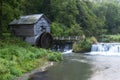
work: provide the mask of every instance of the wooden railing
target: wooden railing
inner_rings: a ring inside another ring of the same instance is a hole
[[[57,40],[67,40],[70,41],[68,40],[73,41],[77,41],[82,39],[82,37],[80,36],[70,36],[66,37],[55,37],[52,39]]]

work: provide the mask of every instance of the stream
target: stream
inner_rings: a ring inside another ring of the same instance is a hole
[[[52,67],[51,66],[48,70],[48,73],[50,77],[50,79],[48,80],[87,80],[90,76],[91,72],[92,73],[90,69],[91,69],[91,65],[89,64],[89,60],[85,57],[83,56],[85,55],[81,55],[72,53],[73,54],[67,54],[63,55],[64,57],[64,61],[61,62],[56,64]]]
[[[54,64],[53,66],[48,68],[47,71],[40,73],[36,73],[35,76],[28,80],[88,80],[86,79],[90,78],[90,76],[92,72],[91,67],[93,65],[89,64],[90,60],[86,58],[86,56],[81,54],[71,53],[65,54],[67,53],[63,54],[64,60],[61,62],[54,63]]]
[[[63,52],[63,54],[64,60],[60,62],[54,63],[54,65],[53,66],[48,68],[47,71],[41,72],[36,73],[34,76],[29,79],[30,80],[120,80],[120,75],[119,77],[120,71],[120,44],[109,44],[104,43],[100,44],[96,44],[92,46],[92,51],[88,53],[76,53],[70,52],[73,50],[68,50],[67,52]]]

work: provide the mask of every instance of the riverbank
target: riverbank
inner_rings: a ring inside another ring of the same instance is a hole
[[[44,72],[47,71],[47,68],[53,66],[53,63],[55,62],[46,62],[42,64],[43,65],[38,68],[33,70],[28,73],[27,73],[22,76],[15,79],[13,80],[34,80],[35,77],[35,79],[44,80],[43,78],[45,78],[43,75]],[[37,73],[41,74],[38,76],[36,76],[36,72]]]

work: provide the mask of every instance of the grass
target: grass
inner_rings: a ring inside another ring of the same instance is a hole
[[[42,65],[42,63],[46,62],[47,61],[58,61],[62,60],[62,56],[61,53],[53,52],[52,51],[39,48],[33,47],[30,45],[21,40],[14,37],[11,37],[13,38],[7,36],[2,39],[0,39],[0,80],[12,80],[16,77],[18,77],[24,74],[25,73],[30,71]]]

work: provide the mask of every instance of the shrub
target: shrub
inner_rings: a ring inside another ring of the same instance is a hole
[[[90,42],[93,44],[98,43],[97,39],[93,36],[90,38]]]
[[[82,40],[77,42],[73,44],[73,51],[76,52],[86,52],[90,51],[91,47],[91,42],[90,41],[85,39],[86,40]]]
[[[62,54],[61,53],[51,52],[50,52],[47,57],[49,59],[47,60],[54,61],[59,61],[63,60]]]
[[[52,52],[52,51],[39,48],[33,47],[30,45],[20,40],[21,39],[6,37],[8,38],[5,38],[1,40],[0,41],[0,64],[1,62],[0,67],[0,80],[14,80],[12,79],[18,76],[21,76],[22,74],[31,70],[39,66],[41,65],[39,64],[45,61],[45,60],[56,61],[62,60],[62,56],[61,53]],[[44,60],[41,58],[45,58]]]

